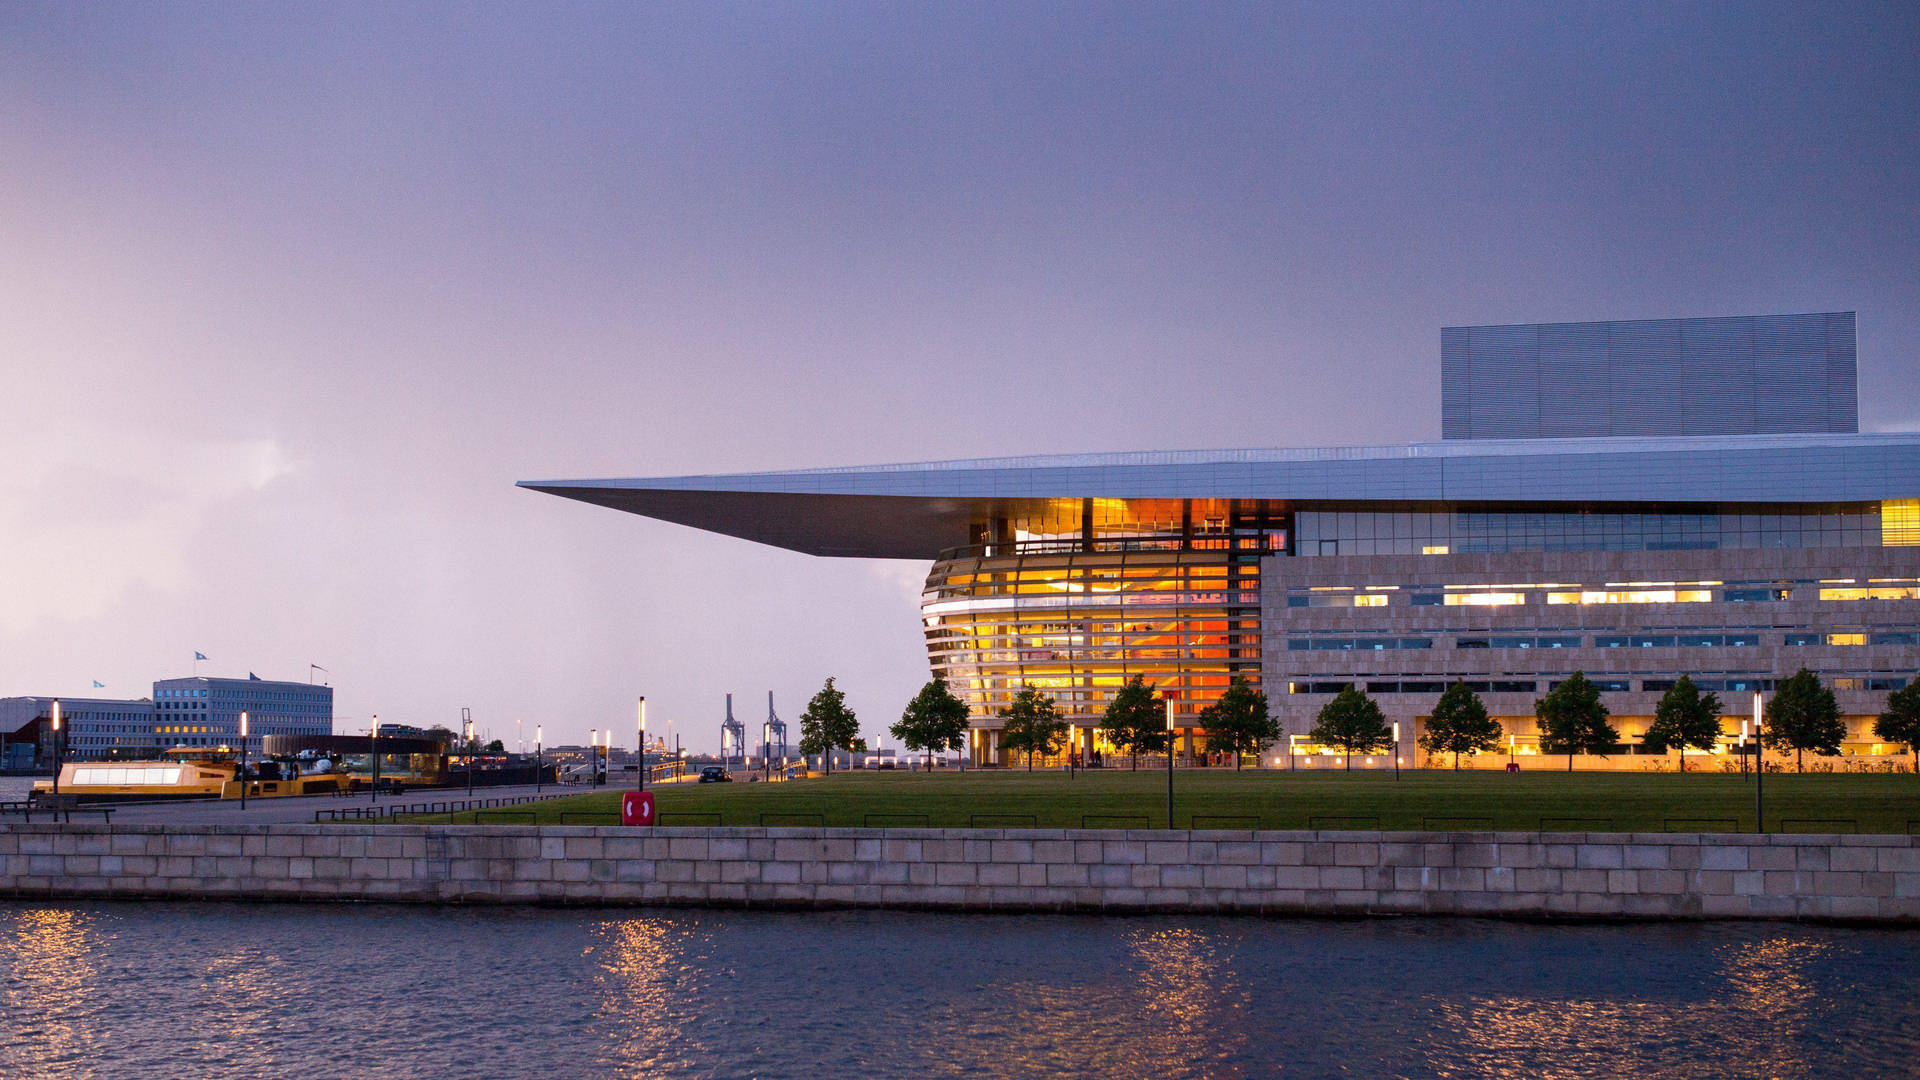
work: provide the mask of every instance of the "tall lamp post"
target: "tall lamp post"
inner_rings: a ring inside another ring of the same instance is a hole
[[[763,763],[765,778],[768,783],[771,779],[771,765],[770,748],[771,726],[769,722],[763,724]]]
[[[242,745],[241,752],[241,762],[238,778],[240,782],[240,808],[243,813],[246,808],[248,780],[247,776],[248,762],[248,745],[249,723],[248,713],[243,710],[239,718],[239,734]]]
[[[638,790],[645,791],[647,776],[645,748],[646,744],[646,698],[642,695],[638,697],[637,714],[637,733],[638,737],[637,762]]]
[[[475,766],[474,753],[474,725],[470,715],[463,716],[466,742],[466,769],[468,776],[468,791],[470,798],[473,794]],[[463,713],[468,711],[463,709]]]
[[[536,793],[543,792],[544,771],[543,760],[543,725],[536,723]]]
[[[1401,751],[1400,734],[1400,725],[1397,721],[1392,726],[1393,748],[1396,782],[1400,777],[1400,755]]]
[[[379,778],[379,760],[378,745],[379,723],[377,714],[371,715],[370,742],[371,772],[370,801],[377,802]]]
[[[1756,831],[1764,833],[1763,769],[1763,745],[1762,738],[1763,708],[1762,693],[1755,691],[1753,699],[1753,712],[1756,792]]]
[[[52,792],[57,805],[59,794],[59,782],[62,765],[62,748],[61,744],[62,726],[61,707],[58,699],[54,699],[51,704],[51,718],[53,750],[53,771]]]
[[[598,786],[599,775],[598,764],[598,752],[599,734],[597,728],[590,728],[589,749],[589,787]]]
[[[1170,692],[1166,698],[1167,768],[1167,814],[1169,831],[1174,828],[1174,770],[1175,728],[1174,701]]]

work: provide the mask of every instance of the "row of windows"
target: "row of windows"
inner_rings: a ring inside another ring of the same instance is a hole
[[[1592,648],[1758,647],[1763,643],[1760,632],[1748,630],[1722,633],[1675,633],[1595,634],[1591,639]],[[1428,650],[1436,647],[1434,636],[1389,637],[1331,636],[1295,636],[1288,637],[1287,651],[1375,651]],[[1782,635],[1782,645],[1792,647],[1817,646],[1907,646],[1920,644],[1920,633],[1912,630],[1884,631],[1847,630],[1836,632],[1789,632]],[[1580,635],[1492,635],[1454,638],[1455,649],[1553,649],[1582,647],[1588,640]]]
[[[1453,684],[1453,680],[1427,679],[1375,679],[1363,680],[1331,678],[1288,681],[1287,688],[1289,694],[1335,694],[1351,686],[1358,686],[1370,694],[1440,694]],[[1699,677],[1691,679],[1701,691],[1726,692],[1772,692],[1778,680],[1772,678],[1735,676],[1726,678]],[[1903,688],[1909,680],[1899,676],[1838,676],[1823,680],[1830,689],[1853,691],[1891,691]],[[1542,680],[1462,680],[1473,693],[1541,693]],[[1591,678],[1587,680],[1602,692],[1633,692],[1634,680],[1623,678]],[[1677,676],[1639,679],[1641,692],[1665,692],[1676,684]],[[1547,690],[1561,686],[1565,679],[1544,680]]]
[[[1728,603],[1781,601],[1796,598],[1826,601],[1920,600],[1920,583],[1912,579],[1874,579],[1864,583],[1848,580],[1813,583],[1724,583],[1716,581],[1607,583],[1603,588],[1572,584],[1454,585],[1436,586],[1296,587],[1288,589],[1287,606],[1291,608],[1379,608],[1392,606],[1501,607],[1543,602],[1548,605],[1589,605],[1707,603],[1718,599]]]
[[[1758,513],[1753,506],[1712,513],[1669,513],[1445,511],[1430,512],[1336,511],[1301,511],[1295,514],[1296,552],[1302,555],[1442,554],[1619,550],[1689,550],[1852,547],[1878,547],[1884,543],[1881,505],[1870,504],[1776,507]]]

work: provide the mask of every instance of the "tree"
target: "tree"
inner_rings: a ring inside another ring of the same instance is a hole
[[[1461,681],[1456,681],[1442,693],[1417,744],[1429,754],[1452,753],[1457,771],[1462,754],[1469,756],[1497,749],[1503,730],[1501,725],[1490,717],[1478,696]]]
[[[1777,750],[1792,749],[1796,755],[1796,771],[1804,771],[1804,751],[1811,750],[1822,756],[1839,756],[1845,735],[1845,727],[1832,691],[1821,684],[1819,678],[1803,667],[1796,674],[1779,684],[1773,699],[1767,702],[1764,710],[1765,726],[1760,740],[1766,747]]]
[[[1884,741],[1904,744],[1914,756],[1916,774],[1920,774],[1920,677],[1909,681],[1905,687],[1889,695],[1886,711],[1877,718],[1873,729],[1876,737]]]
[[[1345,755],[1345,769],[1351,769],[1351,756],[1355,753],[1371,753],[1383,751],[1391,745],[1391,732],[1378,705],[1372,699],[1349,684],[1319,711],[1310,738],[1321,744],[1341,747]]]
[[[1536,702],[1536,714],[1541,736],[1541,747],[1546,753],[1567,754],[1569,772],[1573,770],[1573,756],[1578,753],[1605,755],[1619,742],[1618,732],[1608,719],[1609,712],[1600,699],[1598,688],[1580,672],[1576,672]]]
[[[1137,758],[1140,753],[1157,753],[1165,749],[1167,744],[1164,707],[1155,695],[1153,685],[1145,684],[1142,676],[1134,675],[1109,700],[1104,714],[1103,727],[1107,741],[1130,754],[1133,769],[1137,771]]]
[[[951,693],[943,676],[935,675],[904,708],[900,721],[888,730],[906,748],[925,751],[929,770],[931,766],[931,755],[935,750],[962,749],[968,728],[969,712],[967,705]]]
[[[1718,694],[1711,692],[1702,693],[1687,675],[1682,675],[1664,695],[1656,707],[1654,718],[1643,736],[1642,745],[1654,753],[1662,754],[1676,748],[1680,755],[1680,772],[1686,772],[1685,751],[1689,746],[1706,752],[1714,747],[1721,732],[1720,718],[1722,704]]]
[[[1014,751],[1026,751],[1028,771],[1032,771],[1032,760],[1036,751],[1045,757],[1055,752],[1059,741],[1064,735],[1066,726],[1053,700],[1037,689],[1027,685],[1021,690],[1007,710],[1001,714],[1003,721],[1001,745]]]
[[[1199,718],[1206,732],[1209,751],[1229,753],[1235,756],[1236,771],[1241,769],[1243,755],[1260,753],[1266,745],[1280,738],[1279,724],[1270,716],[1267,695],[1253,687],[1244,676],[1235,676],[1219,699],[1202,710]]]
[[[505,754],[505,749],[504,742],[498,738],[488,743],[485,749],[485,753],[496,755]]]
[[[851,751],[864,748],[864,741],[858,738],[858,722],[855,713],[846,706],[843,693],[835,687],[835,678],[828,677],[822,689],[809,702],[801,717],[800,751],[805,755],[822,754],[826,760],[826,772],[831,773],[831,754],[836,749]]]

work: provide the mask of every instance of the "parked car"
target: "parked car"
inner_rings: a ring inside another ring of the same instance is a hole
[[[712,765],[702,768],[698,779],[698,783],[725,782],[732,782],[732,778],[728,770],[721,766]]]

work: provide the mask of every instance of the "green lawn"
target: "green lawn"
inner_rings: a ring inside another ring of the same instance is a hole
[[[1174,823],[1179,828],[1540,830],[1559,831],[1753,831],[1755,809],[1752,777],[1720,774],[1407,771],[1397,782],[1391,772],[1183,771],[1175,775]],[[807,825],[893,827],[1165,828],[1167,779],[1163,772],[1102,771],[1069,778],[1060,772],[993,772],[957,774],[863,773],[784,783],[685,784],[657,789],[661,825]],[[1767,828],[1807,832],[1920,832],[1920,779],[1910,774],[1769,774],[1765,780]],[[522,807],[478,812],[481,823],[597,824],[617,821],[619,793],[606,791]],[[459,814],[452,820],[471,824],[475,814]],[[446,815],[411,821],[447,821]]]

